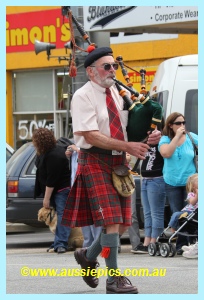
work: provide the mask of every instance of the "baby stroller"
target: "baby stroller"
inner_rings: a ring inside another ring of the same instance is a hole
[[[169,226],[165,229],[164,230],[157,239],[155,243],[150,243],[148,247],[148,252],[150,256],[156,256],[154,255],[165,257],[174,257],[176,253],[176,248],[175,243],[171,242],[179,235],[182,235],[193,239],[197,239],[198,237],[198,209],[195,210],[185,217],[181,217],[179,220],[179,226],[180,226],[170,237],[169,239],[167,235],[166,234],[167,231],[170,227]]]

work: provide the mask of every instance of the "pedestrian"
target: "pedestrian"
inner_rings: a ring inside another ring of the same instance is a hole
[[[71,227],[66,227],[61,224],[62,217],[65,206],[66,201],[70,190],[71,170],[70,171],[68,160],[62,147],[56,145],[56,140],[54,136],[53,132],[46,128],[41,128],[34,130],[32,139],[34,147],[36,148],[37,154],[36,166],[37,168],[36,175],[35,194],[35,198],[41,194],[43,195],[43,207],[47,208],[54,207],[57,213],[57,225],[53,243],[47,251],[47,252],[51,252],[64,253],[68,250],[68,239],[71,231]]]
[[[83,249],[84,248],[91,246],[95,240],[97,240],[101,233],[102,229],[102,227],[101,226],[97,227],[93,224],[94,225],[85,226],[81,227],[84,239],[83,245]]]
[[[162,172],[164,163],[163,158],[158,150],[158,145],[151,145],[150,148],[146,154],[146,158],[142,161],[141,168],[141,173],[142,177],[141,182],[141,199],[143,208],[144,218],[144,228],[145,234],[144,243],[141,243],[134,249],[130,252],[137,253],[148,253],[148,245],[151,243],[155,243],[157,238],[163,232],[164,228],[164,212],[166,199],[165,184]]]
[[[139,224],[137,216],[137,212],[136,197],[136,192],[137,194],[136,188],[134,192],[131,196],[131,224],[128,228],[128,232],[130,240],[130,241],[132,248],[130,251],[132,253],[138,253],[135,251],[139,250],[136,248],[141,244],[141,240],[139,228]]]
[[[71,227],[92,225],[99,226],[103,226],[103,230],[100,236],[90,247],[81,249],[74,252],[75,259],[87,273],[83,276],[83,280],[92,288],[96,288],[99,282],[99,280],[92,270],[98,266],[97,258],[100,253],[105,259],[108,272],[108,278],[106,282],[106,293],[119,294],[134,294],[138,293],[137,287],[133,286],[128,278],[117,274],[118,266],[117,262],[119,237],[127,228],[131,223],[131,201],[130,197],[123,197],[119,195],[113,185],[112,178],[112,171],[114,166],[119,165],[127,165],[126,158],[126,152],[139,158],[144,160],[146,152],[149,148],[148,144],[133,142],[126,142],[126,129],[128,117],[128,111],[123,110],[123,99],[119,94],[114,84],[115,72],[119,65],[114,61],[112,49],[108,47],[97,48],[87,55],[84,64],[89,80],[83,87],[77,90],[73,96],[71,104],[71,108],[74,137],[76,144],[80,148],[76,178],[67,201],[63,217],[63,224]],[[155,142],[161,134],[156,131],[149,138],[148,143]]]
[[[164,163],[163,172],[164,180],[166,184],[166,192],[172,213],[176,211],[180,211],[185,205],[185,200],[187,196],[186,189],[186,185],[188,177],[196,172],[194,161],[194,148],[190,138],[187,133],[185,125],[186,123],[185,118],[181,113],[175,112],[170,114],[166,120],[165,125],[163,130],[163,134],[159,143],[159,150],[164,159]],[[198,145],[198,135],[194,133],[190,132],[195,144]]]
[[[130,240],[130,242],[132,247],[131,251],[133,254],[135,250],[140,243],[141,242],[140,237],[139,224],[137,216],[136,196],[136,195],[136,188],[131,196],[131,224],[128,228],[128,232]],[[126,154],[127,163],[129,164],[129,168],[132,169],[131,164],[132,156],[128,153],[126,153]],[[136,172],[135,174],[137,174]]]
[[[159,143],[159,150],[164,159],[163,175],[165,183],[166,193],[170,207],[172,213],[183,210],[182,209],[185,205],[185,200],[187,196],[186,189],[186,185],[188,177],[193,174],[196,173],[196,169],[194,161],[194,147],[185,126],[186,122],[185,118],[180,112],[175,112],[170,114],[166,120],[165,125],[163,130],[163,134]],[[182,254],[181,247],[187,243],[187,238],[179,236],[176,244],[177,254]],[[195,144],[198,145],[198,135],[194,133],[190,132],[190,134]]]

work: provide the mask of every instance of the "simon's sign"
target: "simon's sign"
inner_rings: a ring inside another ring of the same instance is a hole
[[[68,23],[63,23],[63,18],[61,15],[61,9],[54,9],[52,10],[31,12],[14,14],[8,14],[6,17],[6,53],[30,51],[34,51],[34,47],[35,39],[44,42],[48,42],[56,44],[56,48],[64,48],[64,44],[70,40],[70,32]]]

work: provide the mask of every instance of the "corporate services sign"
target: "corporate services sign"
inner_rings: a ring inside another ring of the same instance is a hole
[[[90,31],[99,31],[104,30],[109,31],[113,31],[117,29],[122,31],[128,29],[130,32],[134,27],[141,28],[147,26],[155,26],[165,24],[163,25],[169,24],[187,22],[198,21],[198,7],[194,6],[131,6],[83,6],[84,20],[84,26],[85,30]]]

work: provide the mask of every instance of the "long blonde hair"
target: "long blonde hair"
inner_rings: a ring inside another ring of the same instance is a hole
[[[187,193],[193,192],[193,190],[195,182],[198,182],[198,173],[196,173],[188,177],[188,178],[186,186]]]

